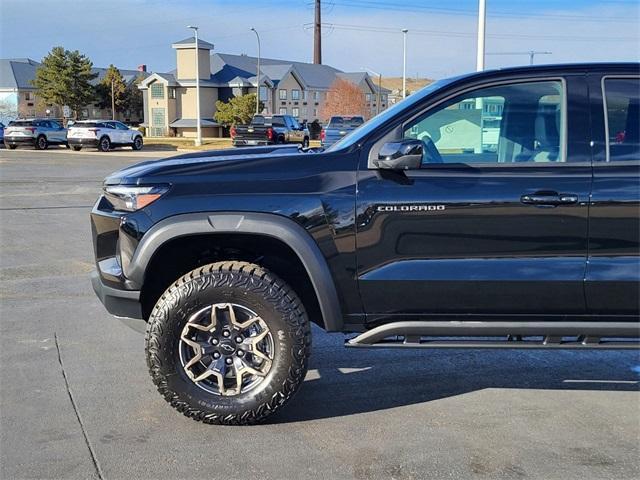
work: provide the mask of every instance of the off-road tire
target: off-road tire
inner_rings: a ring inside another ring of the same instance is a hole
[[[143,141],[142,137],[138,135],[138,136],[135,137],[132,144],[132,150],[137,151],[141,150],[143,147]]]
[[[151,376],[158,390],[170,405],[188,417],[208,424],[247,425],[262,421],[279,409],[296,393],[306,374],[311,347],[310,326],[306,311],[296,293],[282,280],[267,270],[255,264],[236,261],[227,261],[210,264],[196,269],[183,276],[167,289],[153,308],[146,331],[146,357]],[[254,389],[232,396],[215,395],[200,388],[186,374],[179,358],[179,345],[181,333],[190,316],[205,306],[225,302],[244,305],[251,309],[264,320],[273,336],[274,344],[273,363],[267,375]]]
[[[100,138],[100,139],[97,146],[98,150],[102,152],[108,152],[111,148],[111,143],[108,137],[104,136]]]
[[[39,135],[41,136],[38,136],[35,142],[35,148],[38,150],[44,150],[48,148],[48,143],[47,138],[43,135]]]

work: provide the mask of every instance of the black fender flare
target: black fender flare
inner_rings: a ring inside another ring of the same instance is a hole
[[[208,233],[242,233],[271,236],[283,242],[296,253],[306,270],[316,294],[323,318],[326,331],[342,331],[343,319],[335,285],[326,261],[315,241],[303,227],[291,219],[277,214],[246,212],[202,212],[171,216],[155,224],[141,239],[130,262],[124,272],[125,276],[134,284],[139,286],[143,284],[146,270],[155,252],[168,241],[188,235]]]

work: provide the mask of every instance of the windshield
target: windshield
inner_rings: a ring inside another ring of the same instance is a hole
[[[335,116],[331,118],[327,128],[348,128],[352,127],[354,128],[363,125],[364,121],[363,117],[349,117]]]
[[[327,149],[327,151],[334,151],[348,147],[356,143],[383,125],[390,120],[396,115],[404,110],[421,101],[427,96],[455,80],[455,78],[450,78],[437,81],[425,87],[372,118],[363,124],[358,128],[349,133],[337,142]]]
[[[9,126],[32,126],[34,125],[34,121],[30,120],[27,120],[23,121],[11,121],[9,124]]]

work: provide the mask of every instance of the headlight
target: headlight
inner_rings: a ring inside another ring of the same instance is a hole
[[[116,185],[104,187],[105,195],[107,199],[113,206],[114,210],[124,211],[128,211],[132,212],[145,207],[154,202],[168,191],[169,185],[139,186]]]

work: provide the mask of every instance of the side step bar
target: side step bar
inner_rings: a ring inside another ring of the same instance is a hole
[[[402,321],[379,326],[345,342],[346,347],[447,348],[588,348],[611,349],[640,348],[640,323],[636,322],[514,322],[454,321]]]

